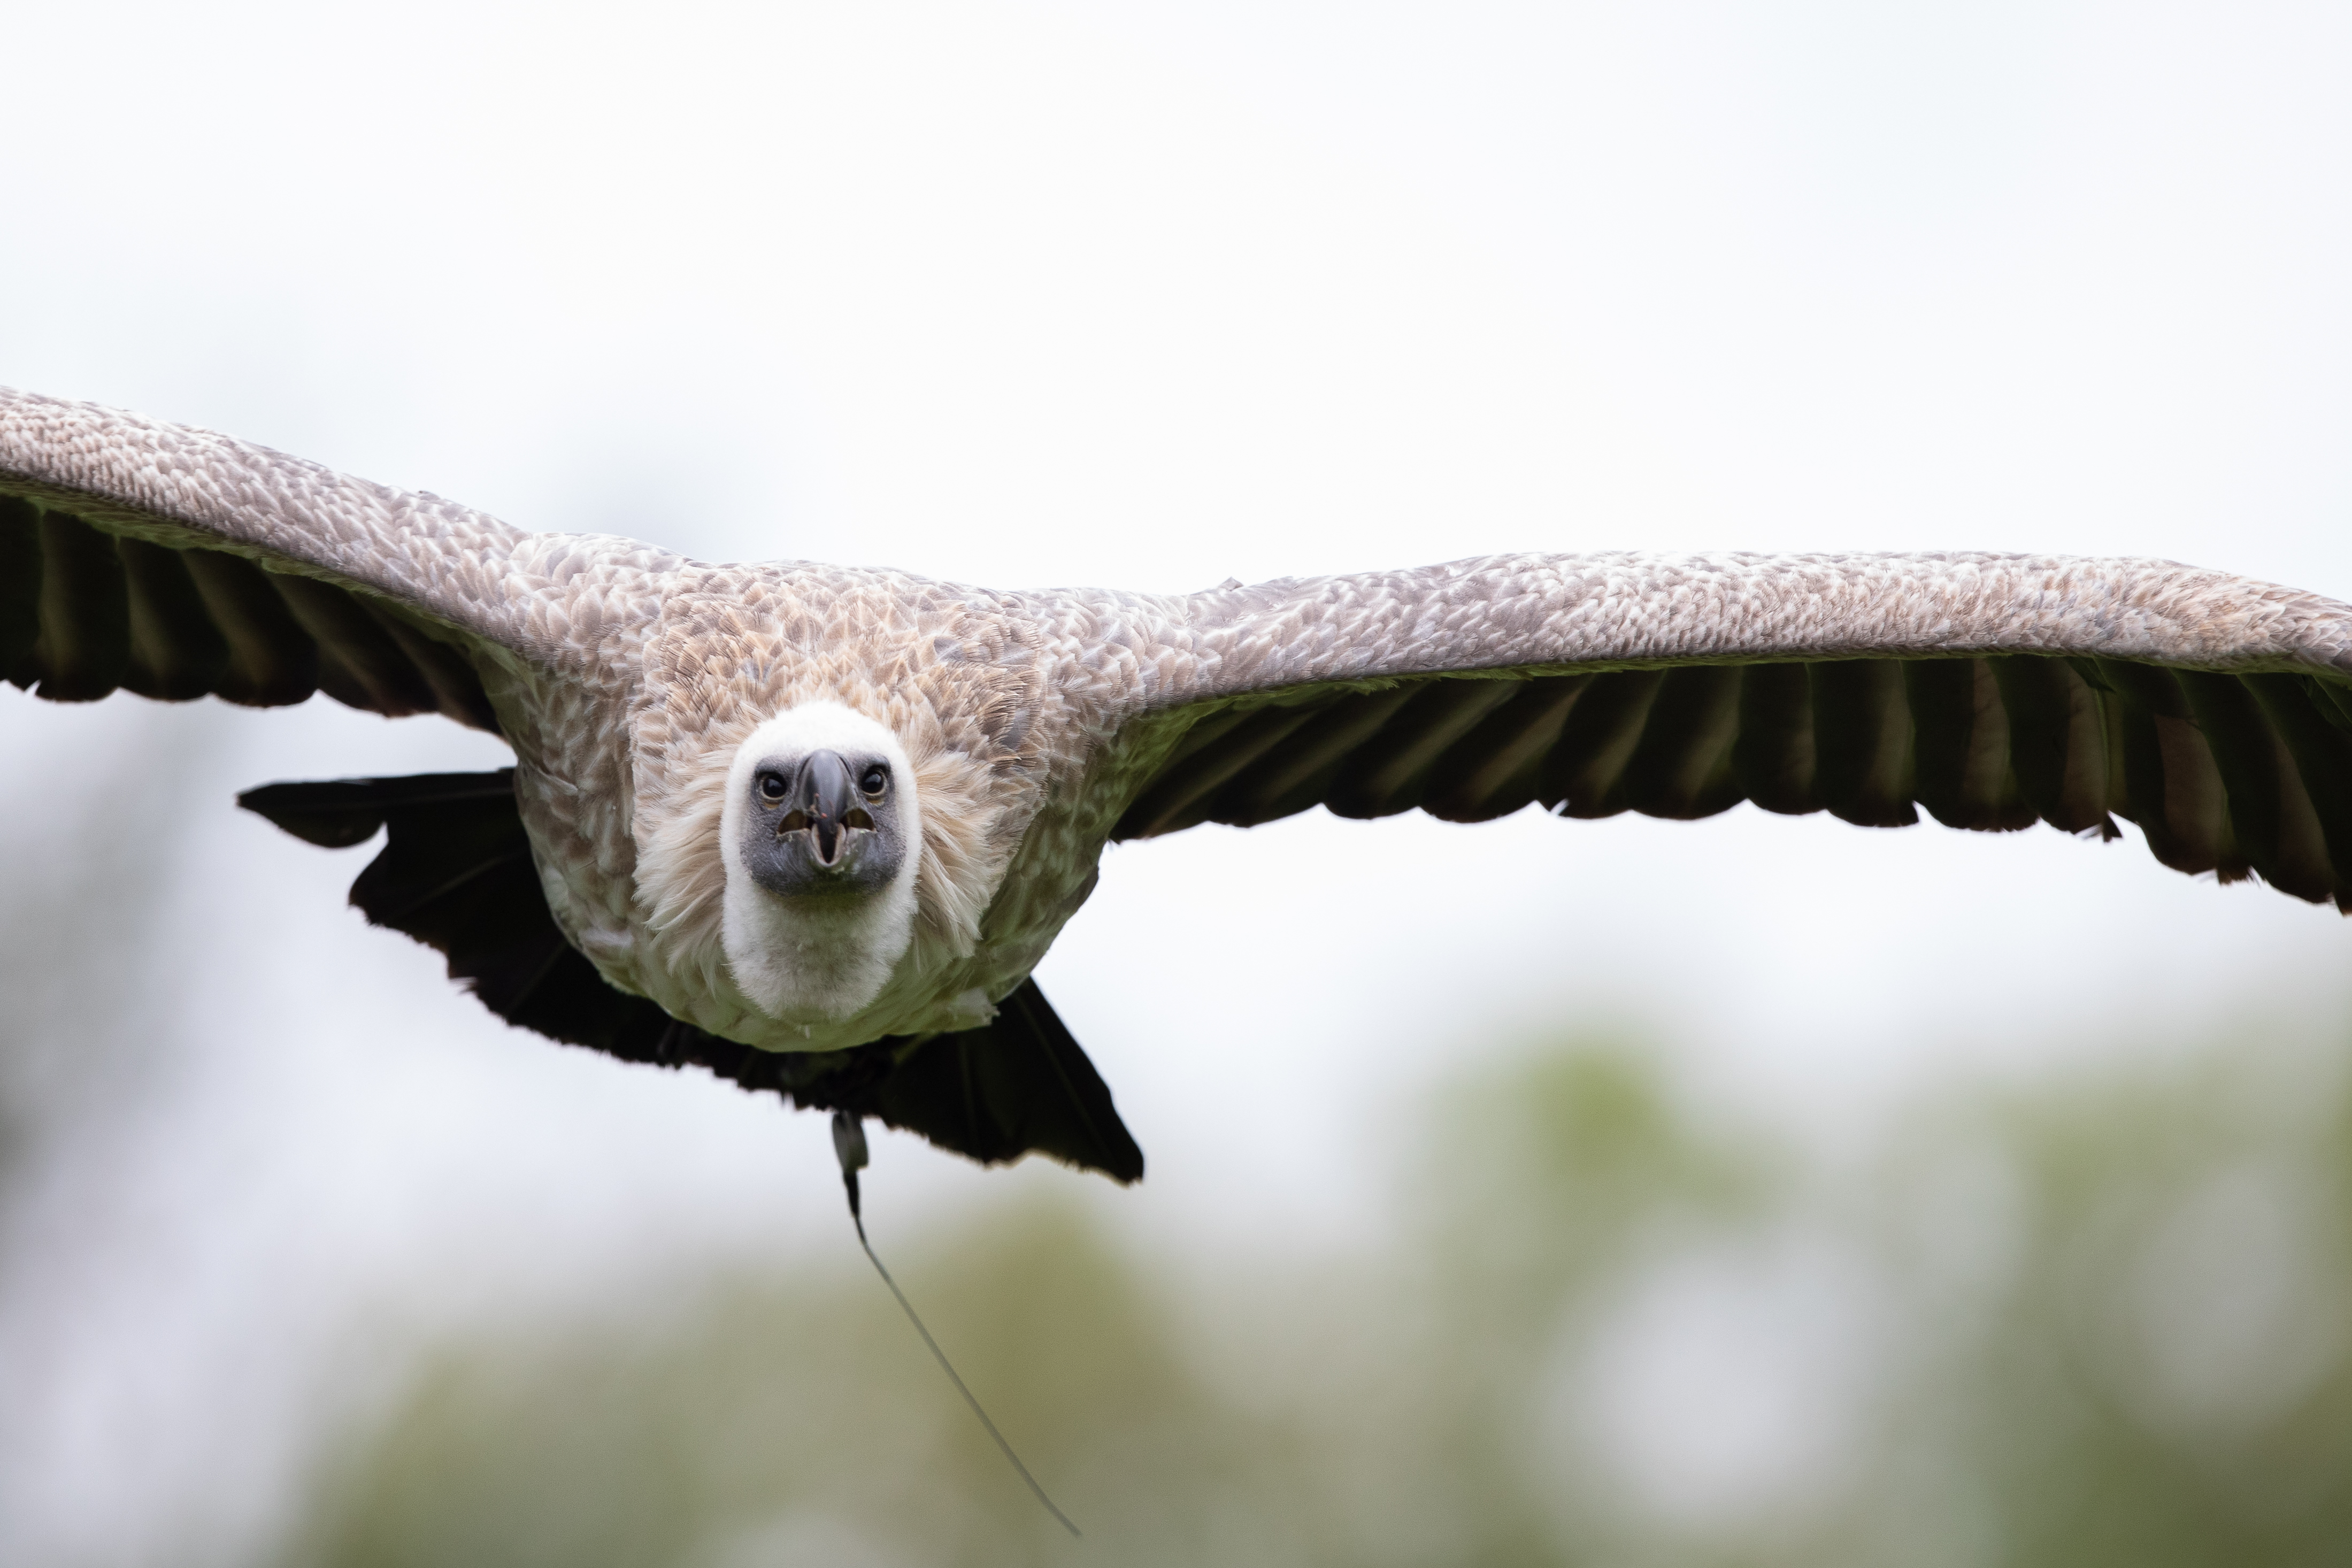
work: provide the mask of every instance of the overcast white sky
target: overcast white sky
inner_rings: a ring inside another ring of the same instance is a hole
[[[2352,16],[2333,5],[2082,4],[495,5],[11,5],[0,382],[213,426],[540,528],[625,531],[710,559],[802,555],[1010,586],[1082,581],[1165,590],[1512,550],[1991,548],[2167,555],[2352,598]],[[83,809],[159,766],[187,782],[167,827],[184,868],[152,949],[111,955],[148,995],[158,1070],[130,1110],[89,1121],[0,1237],[25,1288],[0,1293],[1,1422],[22,1543],[114,1554],[262,1518],[300,1442],[309,1376],[380,1328],[593,1291],[652,1292],[695,1258],[756,1247],[843,1263],[823,1130],[707,1082],[629,1070],[509,1034],[440,980],[433,955],[362,926],[341,897],[362,860],[307,848],[233,811],[235,789],[271,779],[498,764],[499,747],[432,721],[47,706],[0,692],[5,853],[24,867],[88,860],[121,818]],[[1137,1244],[1377,1235],[1383,1154],[1445,1063],[1582,1017],[1650,1020],[1708,1092],[1802,1118],[1833,1144],[1918,1083],[2254,1005],[2300,1010],[2340,999],[2350,930],[2274,892],[2192,884],[2124,847],[1766,818],[1744,810],[1706,825],[1298,821],[1121,848],[1040,978],[1109,1080],[1153,1164],[1142,1190],[1098,1196]],[[1073,1175],[983,1173],[890,1138],[875,1184],[898,1218]]]

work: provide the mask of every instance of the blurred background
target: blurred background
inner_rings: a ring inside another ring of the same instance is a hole
[[[2315,1564],[2352,1556],[2352,934],[2331,910],[2165,873],[2137,847],[1731,814],[1706,823],[1298,819],[1119,847],[1039,979],[1110,1083],[1151,1167],[1131,1191],[1038,1162],[992,1172],[885,1134],[866,1189],[876,1244],[1087,1542],[1068,1543],[1002,1467],[855,1250],[824,1125],[699,1077],[625,1066],[509,1031],[342,900],[366,855],[316,851],[233,809],[236,790],[269,781],[499,765],[502,747],[436,721],[110,701],[75,710],[0,696],[0,1562],[52,1564],[1518,1563]],[[2326,4],[1312,5],[38,5],[3,0],[13,62],[0,152],[0,382],[212,426],[539,528],[625,531],[709,559],[811,556],[1011,587],[1087,581],[1162,591],[1512,550],[1996,548],[2162,555],[2352,596],[2352,16]]]

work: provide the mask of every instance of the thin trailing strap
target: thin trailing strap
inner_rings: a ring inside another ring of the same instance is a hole
[[[937,1362],[992,1439],[1034,1496],[1073,1538],[1083,1538],[1079,1528],[1052,1500],[968,1387],[872,1247],[863,1227],[858,1171],[868,1163],[868,1152],[860,1119],[837,1110],[833,1117],[832,1131],[853,1220],[862,1248]]]

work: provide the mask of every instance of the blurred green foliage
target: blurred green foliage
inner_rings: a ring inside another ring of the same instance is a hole
[[[1119,1243],[1076,1205],[1024,1205],[892,1245],[904,1281],[996,1418],[1089,1538],[1069,1542],[1007,1471],[870,1276],[717,1278],[683,1307],[530,1324],[439,1346],[388,1414],[355,1434],[286,1561],[360,1568],[472,1563],[758,1568],[788,1563],[1711,1564],[2296,1565],[2352,1561],[2351,1120],[2339,1048],[2252,1033],[2197,1053],[2153,1053],[2028,1090],[1968,1093],[1922,1109],[1864,1165],[1823,1170],[1754,1130],[1718,1125],[1678,1095],[1659,1053],[1602,1041],[1570,1042],[1456,1087],[1426,1119],[1427,1142],[1400,1182],[1403,1242],[1376,1256],[1308,1261],[1270,1286],[1207,1257],[1159,1260]]]

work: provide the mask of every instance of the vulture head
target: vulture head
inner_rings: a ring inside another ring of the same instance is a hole
[[[890,729],[836,702],[801,703],[760,725],[739,745],[730,765],[719,832],[725,873],[722,945],[737,987],[767,1015],[787,1023],[837,1021],[856,1013],[878,996],[914,936],[922,840],[921,811],[915,768]]]

